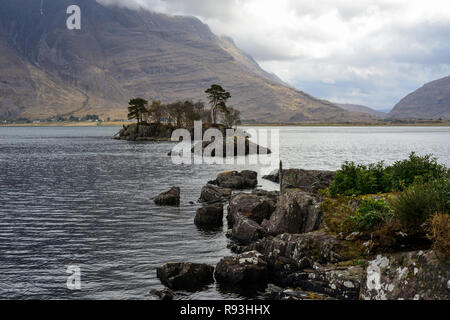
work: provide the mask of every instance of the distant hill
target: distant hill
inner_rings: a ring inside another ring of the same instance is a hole
[[[364,106],[360,105],[348,104],[335,104],[342,108],[348,111],[364,113],[375,117],[382,118],[386,118],[387,114],[383,112],[375,110],[371,108]]]
[[[171,16],[141,10],[135,11],[117,7],[105,7],[93,0],[45,0],[41,9],[41,1],[29,0],[2,1],[0,8],[0,118],[14,118],[45,119],[56,115],[79,116],[94,114],[115,119],[126,117],[127,100],[134,97],[162,100],[168,102],[180,99],[205,99],[204,90],[214,83],[220,84],[232,93],[231,105],[241,110],[243,119],[264,122],[360,121],[369,119],[366,114],[349,112],[327,101],[320,100],[287,85],[271,74],[263,70],[251,57],[240,50],[231,39],[217,36],[210,31],[209,27],[194,17]],[[82,13],[82,30],[70,30],[66,29],[67,7],[73,4],[79,5]]]
[[[424,86],[403,98],[393,109],[389,114],[389,118],[404,119],[450,119],[450,76],[425,84]]]

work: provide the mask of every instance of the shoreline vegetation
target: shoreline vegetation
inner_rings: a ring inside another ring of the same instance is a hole
[[[387,166],[382,162],[365,166],[346,161],[337,172],[294,169],[278,170],[262,178],[280,184],[280,191],[267,191],[258,189],[257,173],[250,171],[220,173],[214,181],[209,181],[202,190],[199,201],[203,205],[196,212],[194,224],[201,230],[220,230],[224,224],[224,208],[227,208],[226,222],[230,241],[228,247],[235,255],[224,258],[215,266],[190,262],[170,263],[157,268],[157,276],[165,287],[161,290],[153,290],[152,294],[162,299],[174,299],[179,293],[200,291],[215,282],[229,292],[243,293],[269,300],[312,300],[316,299],[365,300],[448,300],[450,283],[450,170],[430,155],[421,157],[412,152],[408,159]],[[164,205],[159,199],[169,199],[166,204],[179,204],[181,188],[174,188],[156,198],[155,202]]]

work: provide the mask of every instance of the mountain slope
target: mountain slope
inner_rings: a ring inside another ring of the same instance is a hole
[[[375,110],[371,108],[364,106],[360,105],[348,104],[337,104],[336,102],[336,105],[348,111],[353,112],[358,112],[367,114],[375,117],[382,118],[386,118],[387,114],[383,112]]]
[[[450,119],[450,76],[427,83],[421,88],[408,95],[397,104],[389,114],[389,118],[406,119]]]
[[[130,98],[139,96],[149,99],[160,99],[166,102],[182,99],[205,99],[204,90],[214,83],[219,83],[232,93],[231,105],[241,110],[243,118],[262,122],[355,121],[368,119],[367,115],[349,112],[329,102],[316,99],[281,82],[274,76],[261,69],[253,59],[238,49],[230,39],[216,37],[207,26],[194,17],[169,16],[145,11],[134,11],[116,7],[105,7],[92,0],[45,0],[41,15],[41,1],[27,0],[3,1],[0,7],[0,118],[26,117],[32,119],[43,119],[58,115],[81,115],[93,113],[112,118],[125,118],[127,102]],[[66,8],[73,3],[80,6],[82,15],[81,30],[66,30]]]

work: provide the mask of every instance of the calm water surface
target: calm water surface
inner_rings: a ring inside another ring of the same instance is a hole
[[[257,166],[215,165],[173,165],[167,154],[174,144],[168,143],[135,143],[111,140],[111,136],[120,128],[93,127],[89,128],[0,128],[0,299],[152,299],[149,290],[162,287],[156,276],[156,268],[168,262],[190,261],[214,264],[231,252],[226,247],[229,240],[225,237],[225,229],[213,232],[200,231],[193,223],[201,188],[221,171],[232,169],[261,169]],[[450,167],[450,128],[425,128],[411,127],[393,128],[280,127],[280,153],[286,167],[335,170],[346,160],[368,163],[384,160],[388,163],[405,158],[413,150],[420,154],[433,153],[443,163]],[[182,207],[176,208],[155,206],[151,198],[175,185],[182,188]],[[222,292],[214,284],[205,291],[187,295],[185,299],[240,299],[239,295]],[[82,291],[68,291],[66,284],[67,278],[66,269],[70,264],[81,267]],[[262,187],[273,190],[277,185],[261,180]]]

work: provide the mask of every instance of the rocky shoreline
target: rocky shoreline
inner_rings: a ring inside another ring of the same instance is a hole
[[[450,298],[450,262],[439,260],[429,246],[412,246],[396,251],[374,248],[371,241],[354,234],[345,237],[328,232],[322,222],[324,196],[320,190],[329,185],[334,176],[334,171],[283,170],[283,192],[271,192],[255,189],[257,185],[257,173],[249,171],[220,173],[216,180],[208,183],[201,192],[200,201],[205,205],[197,211],[196,224],[206,228],[216,228],[222,225],[225,205],[227,209],[228,236],[231,240],[230,248],[236,255],[224,258],[215,266],[201,265],[193,263],[169,264],[158,269],[158,277],[167,289],[155,293],[161,299],[177,298],[177,294],[170,290],[197,291],[215,282],[231,291],[239,292],[243,289],[257,291],[262,299],[297,300],[326,299],[355,300],[441,299],[446,300]],[[263,178],[277,182],[278,172]]]

